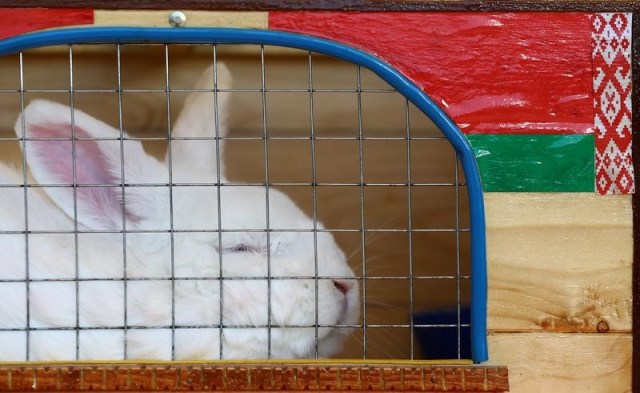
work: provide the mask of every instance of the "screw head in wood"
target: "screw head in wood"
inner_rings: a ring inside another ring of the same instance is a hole
[[[186,15],[181,11],[172,11],[169,15],[168,20],[169,24],[173,27],[182,27],[186,25],[187,19]]]

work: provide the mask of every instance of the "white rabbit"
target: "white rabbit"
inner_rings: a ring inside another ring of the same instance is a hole
[[[219,157],[224,143],[203,139],[226,134],[224,115],[228,111],[225,93],[191,92],[172,130],[173,140],[163,163],[146,154],[140,141],[130,140],[118,130],[76,109],[44,100],[31,101],[14,126],[18,137],[25,137],[23,153],[37,187],[21,187],[0,187],[0,249],[0,360],[138,359],[301,358],[336,354],[359,317],[358,283],[330,232],[314,231],[314,223],[284,194],[272,188],[242,185],[214,185],[225,180]],[[23,171],[0,164],[0,184],[24,185]],[[214,71],[210,66],[195,87],[212,90]],[[229,85],[230,74],[220,62],[216,71],[220,87]],[[21,230],[37,231],[25,237]]]

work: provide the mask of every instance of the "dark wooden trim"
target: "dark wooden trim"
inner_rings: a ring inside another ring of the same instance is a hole
[[[278,391],[283,392],[380,392],[392,391],[431,392],[505,392],[509,390],[508,373],[506,367],[421,365],[417,364],[391,364],[359,365],[322,362],[317,364],[287,364],[263,363],[247,364],[213,363],[209,364],[197,363],[190,364],[170,363],[152,364],[67,364],[35,365],[24,364],[12,365],[0,365],[0,391],[111,391],[203,391],[236,392]]]
[[[49,8],[129,9],[168,9],[213,10],[265,11],[276,10],[374,11],[589,11],[598,12],[631,11],[638,6],[638,1],[630,0],[572,0],[568,1],[556,0],[491,0],[487,1],[471,0],[308,0],[248,0],[244,1],[230,0],[0,0],[0,8],[34,8],[38,7]]]
[[[640,182],[640,68],[640,5],[637,5],[633,16],[632,29],[632,126],[633,133],[632,140],[632,152],[636,192],[632,196],[633,213],[633,256],[632,279],[632,332],[633,336],[632,373],[632,392],[640,393]]]

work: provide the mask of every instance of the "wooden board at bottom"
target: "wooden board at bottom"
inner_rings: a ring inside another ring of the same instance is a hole
[[[202,391],[207,390],[228,391],[260,391],[264,390],[291,391],[394,391],[461,392],[508,392],[508,376],[506,367],[495,367],[460,365],[426,365],[408,362],[383,364],[349,363],[329,363],[325,362],[289,364],[279,363],[168,363],[110,363],[106,364],[76,363],[0,364],[0,391]]]
[[[486,193],[484,197],[486,206],[487,234],[487,252],[489,279],[488,318],[489,330],[496,332],[582,332],[586,333],[607,332],[630,332],[632,320],[631,268],[633,263],[633,246],[632,209],[630,196],[610,196],[605,198],[592,193]]]
[[[490,362],[508,365],[510,390],[515,393],[540,393],[544,392],[563,393],[585,392],[600,393],[630,393],[632,374],[631,366],[632,354],[632,335],[628,333],[494,333],[489,335]]]

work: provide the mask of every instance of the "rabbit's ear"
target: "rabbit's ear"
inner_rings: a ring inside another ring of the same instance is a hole
[[[165,158],[165,162],[171,165],[173,181],[177,183],[186,182],[215,182],[217,178],[217,168],[219,164],[221,176],[225,176],[220,158],[222,151],[222,143],[217,144],[214,138],[226,136],[227,132],[228,105],[230,92],[226,91],[221,91],[229,88],[231,84],[231,75],[223,62],[216,62],[216,64],[208,67],[200,76],[194,87],[194,91],[188,94],[185,100],[184,106],[172,129],[172,137],[171,146]]]
[[[23,153],[33,176],[55,203],[71,218],[77,217],[78,223],[92,229],[122,229],[123,219],[132,224],[151,216],[156,202],[152,200],[144,201],[145,197],[140,187],[127,188],[124,200],[121,175],[125,173],[125,183],[133,183],[161,181],[166,166],[144,153],[140,141],[119,140],[121,133],[112,127],[76,109],[44,100],[35,100],[28,105],[16,122],[15,131],[18,137],[26,139]]]

